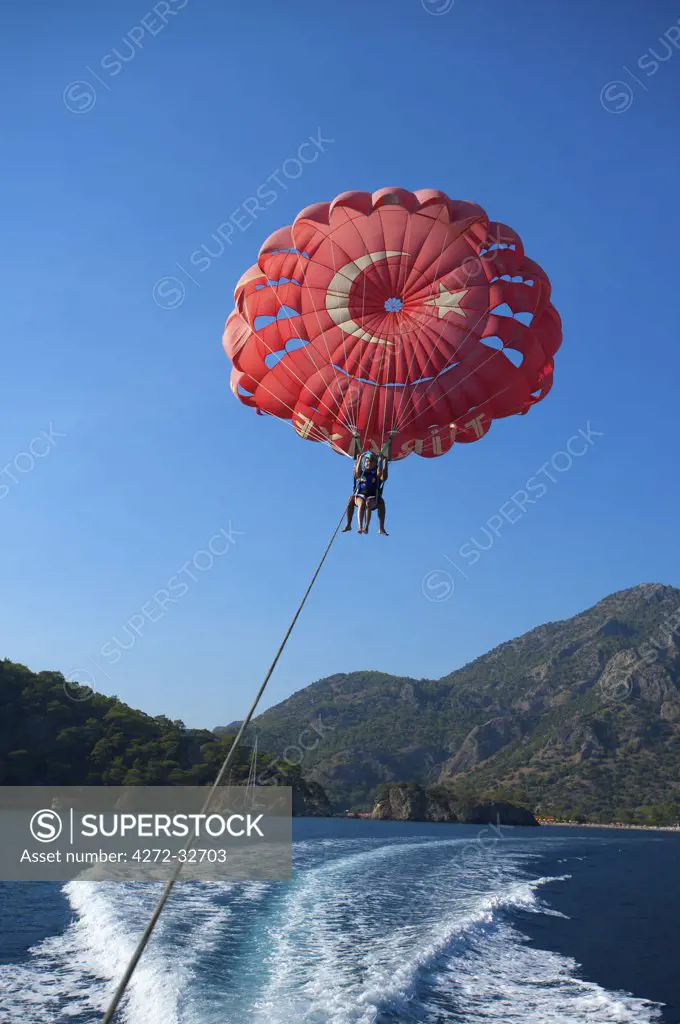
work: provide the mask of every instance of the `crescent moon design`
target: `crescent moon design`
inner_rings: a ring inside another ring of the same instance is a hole
[[[330,316],[343,332],[358,338],[363,341],[378,344],[395,344],[391,340],[379,337],[363,330],[350,315],[349,304],[349,297],[351,286],[361,272],[371,265],[379,262],[391,256],[409,255],[408,253],[397,251],[378,251],[363,255],[342,267],[334,276],[328,288],[326,296],[326,308]]]

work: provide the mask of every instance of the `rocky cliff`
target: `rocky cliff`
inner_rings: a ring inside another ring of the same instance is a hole
[[[416,784],[402,784],[381,787],[371,817],[377,820],[452,822],[464,824],[494,824],[520,826],[537,826],[538,823],[532,813],[525,809],[503,802],[476,803],[441,786],[424,788]]]
[[[613,594],[571,619],[544,624],[437,680],[404,678],[372,671],[336,674],[306,687],[255,720],[261,743],[273,751],[297,744],[304,725],[305,748],[302,754],[305,776],[320,781],[336,808],[371,807],[377,786],[409,778],[426,787],[443,782],[481,797],[520,803],[542,814],[600,816],[604,819],[641,815],[673,816],[680,793],[680,590],[659,584],[646,584]]]

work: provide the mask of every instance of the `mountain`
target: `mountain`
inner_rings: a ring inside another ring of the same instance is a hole
[[[677,820],[680,779],[680,590],[659,584],[645,584],[613,594],[571,619],[541,625],[438,680],[398,677],[373,671],[336,674],[308,686],[255,719],[249,737],[257,730],[260,746],[304,767],[307,776],[321,783],[336,807],[370,808],[379,784],[409,781],[425,786],[444,784],[460,793],[518,803],[544,815],[665,823]]]
[[[227,725],[214,728],[212,731],[214,735],[221,736],[231,734],[235,734],[241,726],[243,720],[235,720]]]
[[[217,735],[207,730],[187,729],[181,721],[172,721],[164,716],[151,717],[124,704],[115,697],[107,697],[70,682],[57,672],[32,673],[27,667],[0,659],[0,785],[212,785],[234,735]],[[260,749],[257,760],[258,777],[264,783],[292,786],[293,814],[322,816],[331,812],[327,797],[318,783],[305,780],[298,766],[277,764],[273,756]],[[240,745],[228,779],[235,785],[246,782],[251,769],[251,750]]]

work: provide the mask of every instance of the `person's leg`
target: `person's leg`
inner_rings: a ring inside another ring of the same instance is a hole
[[[371,518],[371,514],[376,505],[376,500],[373,496],[367,498],[364,503],[365,509],[365,515],[364,532],[366,535],[369,531],[369,527]]]
[[[356,499],[358,522],[358,533],[361,534],[364,532],[365,504],[364,498],[358,496]]]
[[[354,512],[355,502],[355,498],[352,494],[349,499],[347,504],[346,515],[346,525],[342,532],[346,532],[351,531],[352,527],[352,521]]]
[[[379,528],[378,533],[382,535],[389,535],[385,529],[385,516],[386,512],[384,499],[380,498],[378,505],[378,512]]]

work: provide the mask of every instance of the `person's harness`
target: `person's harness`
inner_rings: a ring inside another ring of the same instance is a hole
[[[387,440],[381,449],[377,456],[376,475],[377,473],[376,490],[376,506],[382,499],[382,495],[385,483],[384,475],[384,471],[391,458],[392,439],[395,431],[391,431]],[[354,449],[355,457],[362,459],[369,450],[363,451],[360,446],[358,433],[354,433]],[[353,493],[356,497],[358,490],[359,477],[355,477]]]

